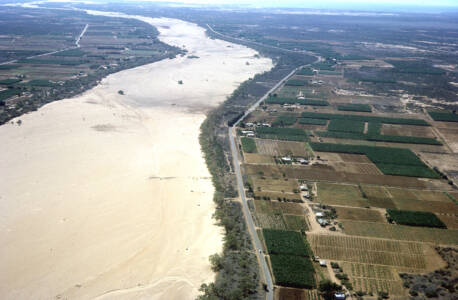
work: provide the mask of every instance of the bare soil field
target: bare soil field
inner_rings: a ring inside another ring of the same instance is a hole
[[[357,174],[379,175],[383,175],[383,173],[377,168],[375,164],[371,163],[353,163],[337,162],[330,163],[330,164],[336,171],[337,172],[343,172]]]
[[[246,163],[261,164],[275,164],[275,159],[271,156],[254,153],[244,153],[243,155]]]
[[[446,225],[448,229],[458,229],[458,217],[455,213],[454,215],[450,214],[437,214],[437,215],[442,222]]]
[[[392,198],[404,200],[402,199],[406,199],[430,201],[453,202],[444,192],[439,191],[423,190],[407,189],[403,189],[388,187],[387,190]]]
[[[380,210],[361,208],[354,208],[340,207],[336,206],[335,208],[337,212],[338,218],[340,220],[356,220],[372,222],[379,222],[386,223],[386,219],[384,215]]]
[[[455,154],[456,153],[458,152],[458,126],[454,125],[453,126],[448,124],[447,127],[443,127],[437,128],[439,132],[445,139],[447,143]],[[448,122],[451,123],[453,122]],[[455,128],[450,128],[453,127]]]
[[[251,176],[250,179],[253,185],[253,189],[255,192],[264,191],[268,191],[287,192],[291,193],[299,188],[299,184],[297,180],[293,179],[276,179],[268,177]]]
[[[433,138],[436,136],[430,126],[425,126],[405,125],[389,124],[382,124],[381,133],[385,135],[403,136],[407,136],[426,137]]]

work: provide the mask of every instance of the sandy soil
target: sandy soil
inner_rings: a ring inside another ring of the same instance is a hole
[[[199,128],[207,109],[223,101],[239,83],[272,67],[270,59],[256,59],[251,49],[221,41],[206,38],[203,29],[193,24],[171,19],[147,19],[159,28],[163,42],[183,46],[200,59],[178,58],[159,62],[111,75],[95,88],[78,97],[52,103],[35,112],[20,117],[23,125],[9,124],[0,127],[0,142],[2,149],[0,160],[0,270],[0,299],[194,299],[201,283],[211,281],[214,277],[208,262],[208,256],[220,250],[222,245],[222,235],[211,216],[214,211],[212,196],[214,190],[198,142]],[[123,90],[127,95],[118,95],[117,90]]]

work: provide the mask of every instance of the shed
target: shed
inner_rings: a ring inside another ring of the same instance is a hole
[[[335,299],[338,300],[345,300],[346,298],[346,297],[345,293],[335,293],[334,296]]]
[[[325,215],[321,212],[316,212],[315,215],[316,217],[321,218]]]
[[[300,185],[300,190],[303,191],[308,191],[308,186],[306,185]]]
[[[319,263],[321,267],[326,267],[326,260],[319,260]]]
[[[293,160],[289,157],[282,157],[281,160],[285,162],[290,162]]]

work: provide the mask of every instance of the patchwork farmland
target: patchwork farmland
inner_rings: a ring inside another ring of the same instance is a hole
[[[266,254],[277,289],[276,294],[277,299],[316,299],[321,296],[318,290],[320,282],[329,279],[343,286],[344,291],[358,298],[365,295],[388,295],[394,299],[402,299],[409,294],[399,273],[424,273],[444,267],[445,263],[434,247],[456,247],[458,243],[458,210],[455,183],[446,177],[440,168],[423,159],[423,150],[446,154],[451,149],[427,114],[380,113],[370,105],[362,103],[348,103],[336,96],[326,99],[330,86],[314,87],[320,97],[306,98],[311,80],[303,78],[320,78],[320,72],[305,70],[302,76],[289,81],[272,95],[241,124],[238,133],[248,196],[253,198],[253,216],[265,243]],[[242,132],[253,132],[255,136],[249,139]],[[438,119],[443,115],[433,115]]]

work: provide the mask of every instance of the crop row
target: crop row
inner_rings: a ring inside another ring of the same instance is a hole
[[[272,124],[274,126],[290,126],[296,123],[297,119],[295,116],[291,115],[280,115],[282,116],[278,116]]]
[[[431,117],[436,121],[454,122],[458,122],[458,116],[456,113],[444,112],[428,112]]]
[[[402,143],[419,144],[438,145],[442,145],[441,142],[433,138],[422,137],[404,136],[397,136],[387,135],[375,134],[371,131],[364,135],[362,132],[357,132],[345,131],[346,127],[341,130],[333,130],[326,132],[322,131],[314,132],[319,136],[324,137],[346,139],[351,139],[384,142]],[[374,131],[374,126],[370,129]],[[337,120],[331,120],[331,123],[335,121]]]
[[[351,277],[362,277],[378,279],[395,280],[397,279],[395,275],[395,271],[392,267],[380,265],[369,264],[353,263],[344,262],[340,264],[342,265],[343,271]]]
[[[398,253],[417,255],[421,255],[425,252],[422,243],[388,240],[384,240],[369,238],[353,236],[322,235],[307,235],[310,244],[321,246],[336,247],[336,246],[351,249],[358,249],[370,251],[378,251]]]
[[[367,104],[344,104],[342,105],[338,105],[338,110],[343,111],[349,111],[366,112],[372,112],[371,106]]]
[[[396,281],[386,280],[367,278],[351,278],[351,282],[353,286],[354,290],[362,291],[368,293],[377,293],[381,291],[386,292],[392,295],[404,295],[405,291],[402,284],[402,281]]]
[[[303,86],[308,82],[301,80],[289,79],[291,80],[289,80],[284,84],[287,86]]]
[[[458,245],[458,230],[433,228],[386,224],[374,222],[355,221],[343,220],[342,223],[345,233],[351,235],[369,237],[374,237],[398,240],[428,242],[437,244],[450,245]]]
[[[249,153],[257,153],[257,150],[255,140],[251,138],[243,137],[241,139],[242,148],[244,152]]]
[[[343,133],[350,133],[363,134],[365,123],[361,121],[348,120],[344,119],[331,119],[331,120],[328,126],[328,131],[335,132],[338,134]]]
[[[359,145],[323,143],[312,143],[310,145],[314,151],[360,154],[366,155],[385,175],[394,175],[433,178],[438,178],[441,176],[429,168],[409,149],[386,147],[379,147]]]
[[[268,127],[261,127],[256,129],[257,134],[260,138],[269,139],[289,140],[294,141],[308,141],[309,139],[306,132],[302,129],[294,128]]]
[[[429,168],[409,149],[385,147],[379,147],[356,145],[321,143],[310,143],[310,145],[314,151],[360,154],[366,155],[385,175],[395,175],[417,177],[438,178],[441,176]]]
[[[322,119],[304,118],[300,118],[299,120],[299,124],[314,125],[325,125],[327,124],[327,120]]]
[[[415,211],[399,210],[388,209],[387,212],[390,218],[398,224],[404,225],[415,226],[433,227],[440,228],[446,228],[446,225],[434,214],[430,212]]]
[[[291,231],[268,229],[263,229],[263,234],[267,249],[269,254],[274,254],[293,255],[302,256],[306,257],[311,255],[310,248],[308,244],[303,238],[301,234],[295,231]]]
[[[273,272],[275,279],[276,284],[278,285],[290,287],[301,288],[313,289],[316,285],[315,280],[315,273],[313,265],[309,258],[307,257],[288,255],[283,255],[273,254],[275,255],[270,255],[270,259]]]
[[[319,246],[311,243],[312,251],[317,255],[322,258],[333,260],[371,264],[377,264],[381,265],[405,267],[411,268],[422,269],[426,267],[425,257],[422,255],[413,255],[400,253],[377,251],[370,251],[363,249],[345,248],[338,246]]]
[[[328,102],[324,100],[305,99],[285,98],[275,97],[271,97],[265,100],[266,105],[267,104],[281,104],[279,105],[288,104],[298,104],[302,105],[319,106],[328,106],[329,104]]]
[[[385,117],[369,116],[356,115],[338,114],[323,113],[309,112],[303,112],[301,116],[306,118],[329,119],[327,120],[336,119],[341,119],[357,121],[370,122],[374,122],[390,124],[418,125],[421,126],[430,126],[427,122],[421,119],[394,118]]]

